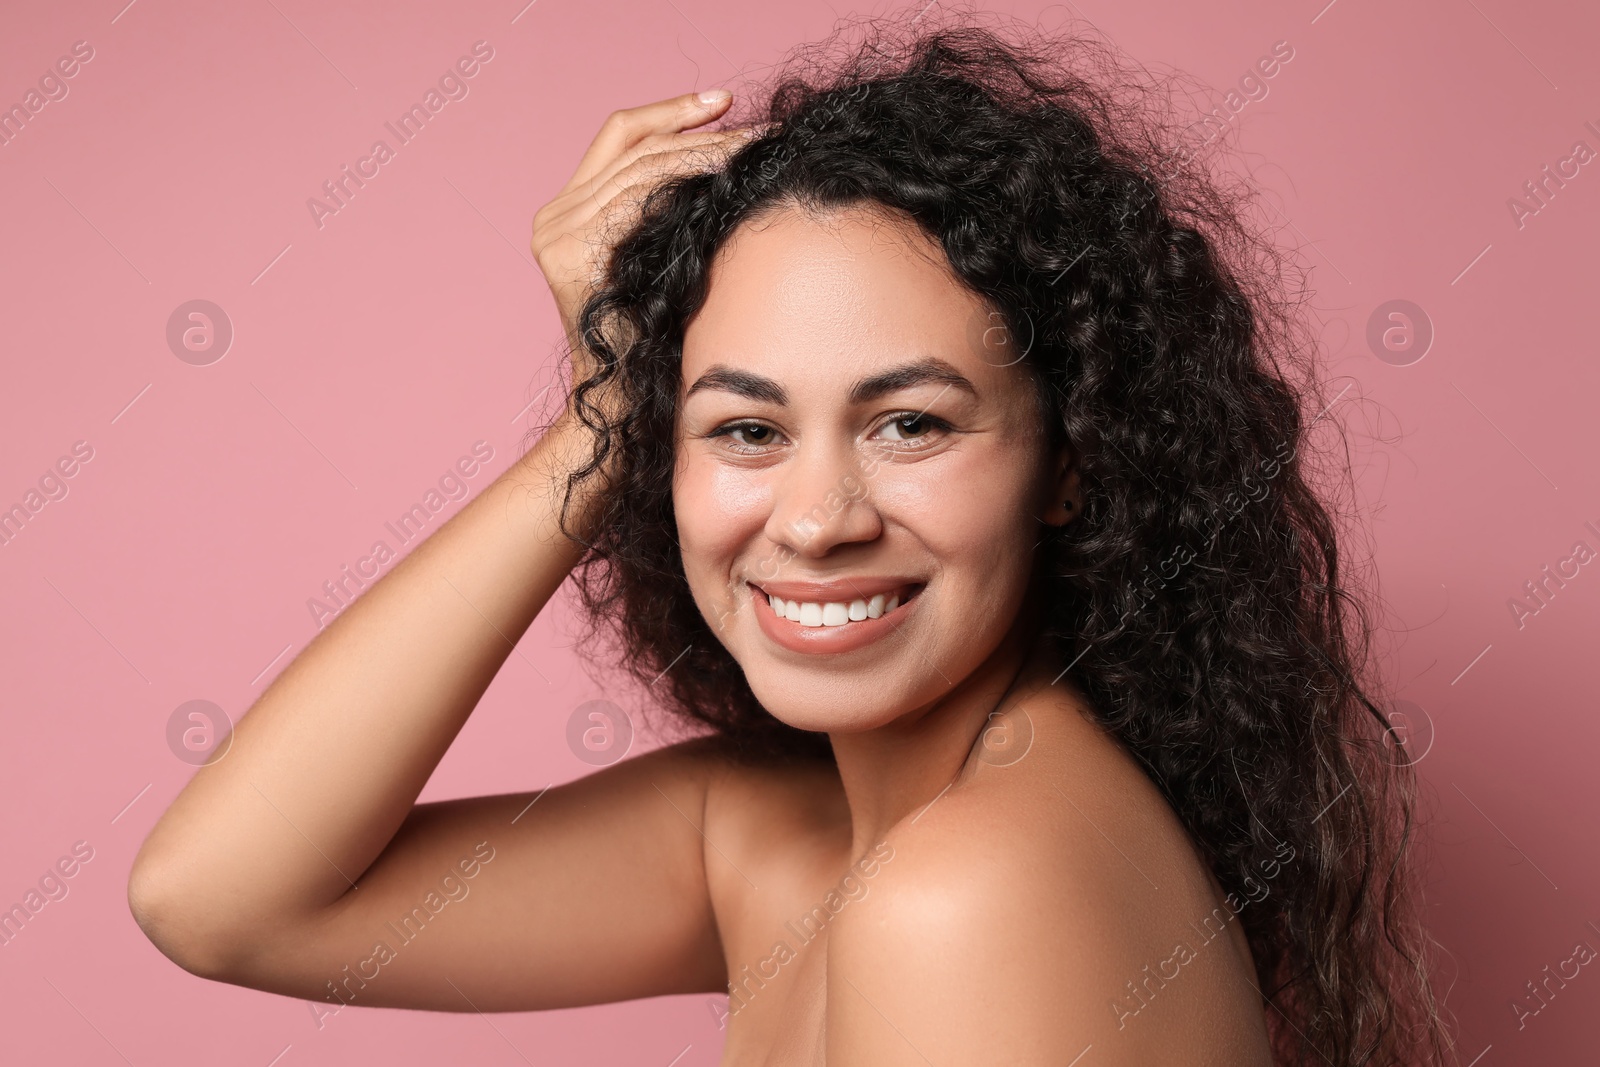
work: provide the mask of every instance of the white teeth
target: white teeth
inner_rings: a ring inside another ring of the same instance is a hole
[[[808,627],[841,626],[851,622],[878,618],[897,607],[901,601],[898,594],[885,598],[885,594],[877,594],[869,598],[861,598],[846,602],[806,603],[786,600],[769,594],[769,603],[776,615]]]

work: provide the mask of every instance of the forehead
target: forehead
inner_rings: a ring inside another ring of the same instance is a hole
[[[812,379],[845,385],[862,374],[913,358],[935,356],[954,364],[979,387],[999,388],[1013,376],[1005,372],[1004,334],[984,301],[957,281],[940,247],[908,218],[887,208],[858,207],[817,212],[788,207],[739,226],[719,250],[710,267],[706,300],[687,327],[684,338],[682,379],[686,386],[714,362],[793,382]]]

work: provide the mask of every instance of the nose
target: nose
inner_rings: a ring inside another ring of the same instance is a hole
[[[808,452],[803,446],[787,467],[779,484],[774,487],[773,505],[764,533],[775,544],[789,550],[782,554],[821,558],[841,544],[871,541],[881,534],[882,522],[872,497],[868,473],[852,448],[817,445]]]

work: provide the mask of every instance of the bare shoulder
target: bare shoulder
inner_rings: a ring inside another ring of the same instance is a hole
[[[828,967],[828,1063],[833,1064],[965,1062],[1071,1065],[1091,1049],[1096,1066],[1161,1062],[1180,1054],[1187,1063],[1268,1064],[1263,1010],[1239,927],[1177,817],[1135,760],[1091,722],[1074,699],[1058,689],[1032,698],[1007,715],[1010,743],[974,760],[947,793],[888,833],[867,895],[844,910],[831,934]]]
[[[819,877],[844,858],[850,839],[850,811],[836,767],[830,759],[803,758],[754,760],[737,758],[725,742],[707,741],[702,753],[718,762],[707,783],[706,830],[711,846],[707,856],[707,880],[722,913],[738,902],[749,902],[749,891],[758,890],[764,909],[803,906]]]

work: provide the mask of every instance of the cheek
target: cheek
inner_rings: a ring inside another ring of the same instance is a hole
[[[688,457],[676,472],[673,490],[674,512],[686,571],[690,576],[723,567],[739,548],[763,528],[771,506],[771,491],[753,474],[702,458]]]
[[[874,481],[873,492],[878,505],[917,533],[917,538],[951,566],[959,565],[966,571],[992,572],[1003,569],[1037,539],[1026,500],[1030,489],[1013,472],[1016,458],[970,453],[948,456],[949,463],[912,465],[901,469],[885,468]]]

